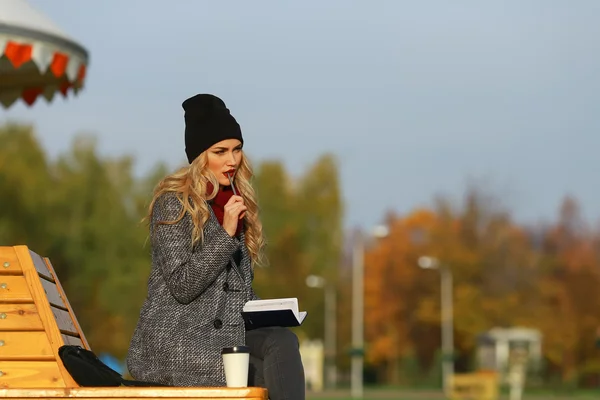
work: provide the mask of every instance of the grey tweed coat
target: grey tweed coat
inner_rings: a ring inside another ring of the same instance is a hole
[[[258,298],[252,288],[253,273],[249,254],[244,242],[244,235],[238,238],[229,236],[219,222],[209,206],[211,216],[204,226],[204,242],[192,248],[191,239],[193,225],[190,215],[186,214],[182,220],[172,225],[154,225],[155,221],[176,220],[183,207],[174,193],[165,193],[158,198],[153,209],[150,236],[152,247],[152,266],[148,282],[148,293],[141,310],[139,319],[130,344],[126,362],[130,374],[136,379],[178,386],[225,386],[224,371],[220,352],[222,348],[245,344],[245,328],[240,312],[247,301]],[[241,250],[241,262],[237,265],[233,254]]]

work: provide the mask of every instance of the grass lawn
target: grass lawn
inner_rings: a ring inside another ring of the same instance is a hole
[[[446,400],[441,391],[425,390],[391,389],[385,389],[365,389],[363,400],[378,400],[382,399],[407,400]],[[573,399],[580,400],[596,400],[600,399],[600,390],[596,391],[591,391],[587,390],[573,393],[531,392],[533,393],[524,393],[523,400],[569,400]],[[334,392],[312,393],[307,393],[307,400],[357,400],[351,397],[349,390],[339,390]],[[503,400],[508,399],[507,394],[502,394],[498,400]]]
[[[387,389],[365,389],[363,400],[395,399],[396,400],[442,400],[445,398],[440,391],[428,391]],[[351,397],[349,390],[341,390],[333,392],[313,393],[307,393],[307,399],[314,400],[357,400]]]

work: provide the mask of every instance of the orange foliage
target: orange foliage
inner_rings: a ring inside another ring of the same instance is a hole
[[[406,357],[417,354],[421,366],[431,365],[435,352],[439,347],[440,302],[439,273],[418,268],[417,258],[424,255],[436,257],[451,270],[454,278],[454,310],[455,346],[459,354],[473,356],[477,335],[497,326],[524,326],[539,329],[543,335],[543,352],[549,372],[556,372],[567,382],[582,373],[600,372],[595,345],[596,332],[600,326],[600,298],[597,294],[600,284],[600,259],[598,251],[598,236],[586,231],[579,217],[576,204],[572,199],[567,199],[561,210],[559,221],[554,225],[537,231],[515,224],[506,212],[492,208],[475,193],[470,193],[463,209],[457,211],[443,205],[434,210],[419,209],[404,217],[391,217],[388,222],[389,235],[370,244],[365,257],[365,328],[367,343],[367,361],[373,366],[385,369],[393,368]],[[423,333],[434,331],[435,335]]]

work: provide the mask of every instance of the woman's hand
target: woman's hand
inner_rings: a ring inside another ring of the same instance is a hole
[[[225,205],[224,208],[223,227],[228,234],[232,237],[235,236],[239,220],[243,218],[244,212],[247,208],[244,204],[243,198],[241,196],[237,196],[233,195]]]

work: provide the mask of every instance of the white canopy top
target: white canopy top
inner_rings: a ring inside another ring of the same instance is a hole
[[[61,30],[57,25],[44,15],[32,7],[27,0],[0,0],[0,24],[24,28],[56,36],[72,41],[73,39]]]

